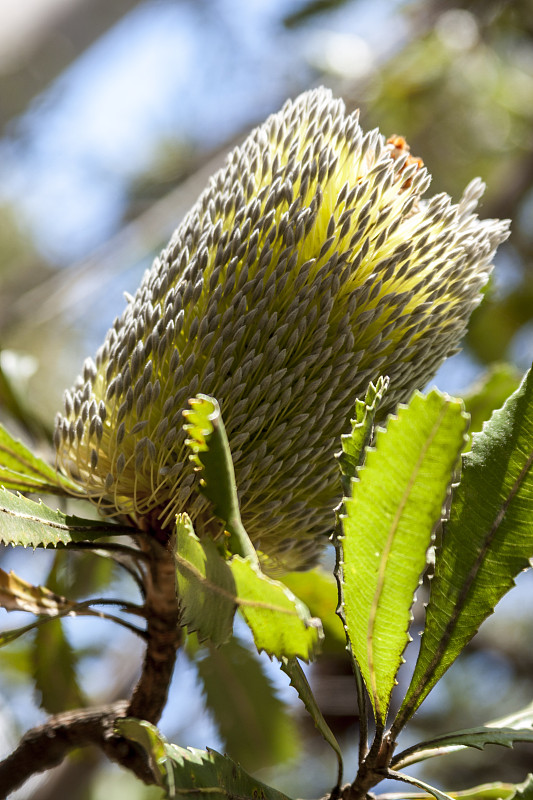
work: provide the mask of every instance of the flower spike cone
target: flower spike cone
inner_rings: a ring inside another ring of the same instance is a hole
[[[363,134],[356,113],[346,116],[344,104],[319,88],[285,104],[229,155],[226,165],[215,174],[109,332],[94,361],[88,359],[57,420],[55,439],[59,466],[79,484],[104,513],[156,521],[160,528],[172,527],[176,513],[188,512],[199,534],[220,535],[221,530],[200,490],[185,444],[182,414],[189,398],[200,392],[216,397],[221,406],[234,461],[243,521],[254,544],[275,565],[289,569],[305,568],[315,563],[334,524],[333,509],[341,494],[338,468],[333,456],[353,410],[355,398],[364,396],[369,381],[385,374],[391,379],[386,410],[391,410],[430,380],[443,360],[456,351],[491,269],[495,249],[508,235],[507,221],[479,220],[474,210],[485,187],[474,179],[457,205],[445,193],[423,200],[431,178],[419,159],[413,158],[401,136],[387,140],[377,131]]]

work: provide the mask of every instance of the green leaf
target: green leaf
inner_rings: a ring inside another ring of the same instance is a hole
[[[195,534],[190,518],[185,514],[177,515],[176,534],[176,549],[177,589],[182,609],[182,623],[187,626],[189,632],[196,631],[200,640],[209,640],[217,645],[225,643],[231,636],[233,628],[233,620],[237,606],[235,582],[230,567],[219,553],[215,544],[211,539],[206,539],[201,542]]]
[[[493,611],[497,603],[514,584],[514,577],[529,565],[529,559],[533,557],[533,528],[531,521],[533,501],[533,376],[531,370],[518,389],[484,427],[483,432],[474,436],[472,452],[465,455],[461,482],[454,495],[450,518],[445,527],[441,545],[436,554],[435,574],[432,583],[420,651],[411,683],[394,727],[397,731],[406,722],[477,631],[480,625]]]
[[[481,749],[487,744],[493,744],[511,747],[515,741],[533,741],[533,702],[519,711],[479,727],[443,735],[415,745],[396,755],[392,760],[391,765],[395,768],[401,768],[435,756],[441,755],[470,747]]]
[[[533,729],[495,728],[483,726],[440,736],[413,746],[398,754],[391,762],[391,766],[396,769],[404,768],[412,764],[438,756],[449,754],[469,747],[481,750],[488,744],[498,745],[511,748],[515,742],[533,742]]]
[[[47,623],[51,622],[56,617],[43,616],[28,625],[0,632],[0,647],[7,645],[29,632],[34,630]],[[57,614],[57,617],[65,616],[71,612],[69,611],[65,610]]]
[[[142,747],[147,754],[155,774],[170,799],[193,795],[198,800],[289,800],[285,795],[253,778],[230,759],[211,750],[205,751],[189,748],[185,749],[168,743],[154,726],[147,722],[129,718],[117,721],[116,730],[118,734]]]
[[[516,788],[513,784],[497,782],[492,782],[467,789],[458,791],[448,791],[447,795],[452,798],[459,800],[510,800],[514,797]],[[385,795],[376,795],[376,800],[380,800],[382,798],[388,800],[427,800],[435,795],[426,793],[414,792],[409,792],[393,793],[387,792]]]
[[[414,595],[425,567],[433,530],[439,520],[453,469],[462,447],[467,421],[460,402],[434,391],[425,397],[417,392],[408,406],[401,406],[396,417],[389,418],[387,429],[377,429],[375,449],[368,450],[365,465],[358,472],[358,479],[352,483],[352,497],[345,499],[345,514],[342,518],[344,537],[341,541],[343,563],[341,569],[342,608],[352,651],[360,669],[372,701],[377,720],[384,724],[396,674],[409,638],[408,632]]]
[[[481,431],[484,422],[488,420],[495,409],[499,408],[519,385],[521,377],[516,368],[511,365],[503,363],[494,365],[475,383],[463,397],[466,411],[471,415],[470,433]]]
[[[262,573],[257,562],[237,556],[226,562],[219,553],[214,542],[209,539],[200,541],[194,533],[190,519],[184,514],[177,517],[176,563],[178,592],[183,608],[183,621],[190,631],[196,631],[201,640],[209,639],[215,644],[223,644],[231,635],[234,612],[238,608],[252,631],[257,648],[279,658],[297,656],[309,661],[322,638],[320,621],[312,617],[305,605],[298,600],[287,587]]]
[[[513,789],[513,785],[500,782],[492,782],[474,787],[465,790],[448,792],[450,795],[458,800],[509,800],[514,794]]]
[[[4,427],[0,425],[0,483],[7,489],[24,492],[43,492],[64,495],[80,494],[80,488],[64,477],[44,461],[36,456],[20,441],[12,437]]]
[[[189,400],[191,408],[182,413],[187,421],[183,428],[188,435],[186,443],[192,450],[191,459],[202,473],[201,486],[206,497],[212,502],[214,512],[222,521],[230,534],[229,547],[231,552],[256,560],[256,552],[245,530],[241,520],[232,458],[219,406],[216,399],[200,394]]]
[[[37,628],[32,650],[33,672],[36,688],[40,694],[40,704],[47,712],[52,714],[83,706],[85,701],[76,677],[76,656],[67,639],[61,620],[56,618],[50,620],[50,624],[41,626]]]
[[[524,782],[515,786],[515,792],[512,796],[513,800],[533,800],[533,776],[530,772]]]
[[[239,610],[250,628],[259,651],[265,650],[269,656],[292,658],[297,657],[307,661],[312,658],[319,646],[323,636],[320,620],[312,618],[306,606],[282,583],[271,578],[262,573],[258,565],[239,556],[234,556],[229,562],[237,589]]]
[[[296,726],[277,696],[271,683],[264,673],[261,663],[257,656],[239,643],[235,638],[221,648],[200,649],[196,665],[204,688],[207,706],[213,715],[227,753],[247,769],[252,770],[281,763],[294,757],[297,751],[298,737]]]
[[[55,547],[70,543],[126,534],[131,535],[137,531],[133,528],[116,525],[109,522],[99,522],[65,514],[59,511],[54,511],[43,503],[33,501],[0,487],[0,542],[13,545]]]
[[[18,577],[12,570],[9,574],[0,568],[0,606],[8,611],[24,611],[39,615],[44,614],[56,617],[59,612],[72,610],[76,604],[58,595],[44,586],[35,586]]]
[[[327,724],[321,712],[305,675],[297,659],[289,659],[283,658],[280,665],[282,670],[287,674],[290,679],[290,684],[297,691],[298,695],[312,719],[317,729],[321,734],[324,739],[334,751],[337,758],[338,768],[336,788],[341,786],[343,777],[343,761],[341,749],[333,733]]]
[[[20,642],[3,651],[1,655],[3,680],[5,684],[17,689],[20,687],[23,691],[27,691],[28,683],[28,675],[31,675],[31,666],[29,650],[29,641],[24,642]]]
[[[374,422],[376,415],[384,395],[389,385],[389,378],[380,377],[375,384],[370,383],[364,400],[356,399],[354,419],[351,419],[351,433],[341,435],[341,452],[334,454],[338,460],[342,478],[343,493],[347,496],[351,495],[351,479],[356,476],[357,469],[363,462],[365,449],[370,443],[372,438]]]
[[[283,583],[308,607],[312,616],[320,618],[323,628],[325,638],[320,652],[329,653],[344,654],[346,649],[346,637],[343,625],[336,611],[338,600],[338,589],[334,577],[319,567],[308,571],[283,574]]]
[[[32,435],[39,439],[51,438],[52,432],[47,424],[43,422],[27,404],[24,398],[25,388],[25,367],[24,362],[33,361],[33,357],[11,350],[0,350],[0,405]]]
[[[393,771],[392,769],[387,772],[387,777],[391,778],[398,781],[409,783],[416,786],[436,798],[436,800],[451,800],[451,796],[448,794],[417,778]],[[405,795],[401,796],[405,798]]]
[[[74,600],[87,597],[96,593],[102,594],[101,590],[107,588],[113,579],[116,563],[104,547],[92,546],[87,550],[79,550],[79,543],[75,543],[65,548],[61,548],[56,551],[54,559],[54,566],[46,581],[48,587],[56,593]],[[112,553],[116,556],[116,551],[113,547]],[[122,555],[121,550],[118,557]]]

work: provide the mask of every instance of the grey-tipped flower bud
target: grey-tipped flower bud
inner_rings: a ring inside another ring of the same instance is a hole
[[[456,206],[445,193],[422,201],[431,177],[400,136],[386,141],[376,130],[363,135],[356,113],[346,117],[343,103],[321,88],[304,94],[270,117],[230,154],[225,167],[215,174],[110,331],[94,362],[89,362],[65,403],[65,417],[59,416],[56,433],[58,463],[105,513],[158,518],[162,526],[171,526],[176,513],[187,510],[199,532],[218,532],[206,500],[199,494],[197,480],[184,443],[182,411],[198,391],[215,396],[221,405],[234,460],[244,524],[258,549],[288,568],[305,567],[315,560],[333,523],[332,509],[339,497],[340,483],[333,455],[351,414],[356,396],[363,397],[368,382],[381,374],[390,376],[389,409],[426,384],[444,359],[455,352],[490,271],[495,248],[508,236],[508,222],[479,219],[474,212],[484,184],[473,180]]]

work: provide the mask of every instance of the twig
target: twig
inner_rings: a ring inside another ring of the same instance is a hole
[[[178,648],[183,636],[179,624],[179,606],[176,594],[175,564],[170,544],[160,544],[156,538],[165,539],[160,531],[150,531],[153,535],[136,537],[140,548],[148,560],[145,578],[146,598],[143,609],[129,603],[101,598],[97,602],[118,604],[131,613],[142,613],[147,619],[146,631],[142,632],[148,641],[141,675],[131,699],[104,706],[67,712],[54,716],[46,723],[27,732],[14,752],[0,763],[0,799],[6,797],[32,775],[58,765],[71,750],[90,744],[97,746],[110,758],[133,772],[146,783],[155,783],[156,779],[143,755],[127,741],[114,733],[116,719],[131,716],[157,723],[165,706]]]
[[[115,615],[89,608],[76,612],[76,615],[83,616],[89,616],[110,621],[120,625],[130,631],[134,633],[142,639],[146,641],[147,639],[147,632],[124,619]]]
[[[350,653],[352,661],[353,672],[355,679],[358,703],[359,725],[359,765],[363,762],[368,752],[368,709],[364,684],[362,676],[358,665],[350,648]]]
[[[69,550],[88,550],[98,555],[101,550],[103,555],[111,554],[124,555],[133,559],[144,561],[148,560],[147,555],[137,548],[113,542],[98,542],[83,541],[77,542],[72,541],[63,545],[64,549]],[[136,534],[136,529],[132,527],[132,535]]]
[[[92,598],[79,603],[79,607],[85,607],[89,608],[96,605],[107,605],[118,606],[123,612],[145,618],[146,614],[145,607],[137,605],[137,604],[122,600],[119,598],[109,598],[102,597],[98,598]]]
[[[145,612],[147,616],[147,638],[148,642],[141,676],[133,694],[128,710],[128,715],[157,723],[165,706],[176,657],[177,650],[181,643],[183,634],[179,624],[180,613],[176,592],[176,567],[170,544],[162,545],[153,537],[139,537],[139,547],[150,555],[150,565],[146,577],[146,593]]]
[[[111,559],[131,576],[137,585],[143,597],[145,594],[143,577],[140,567],[143,561],[147,560],[147,556],[139,549],[115,543],[69,542],[64,549],[77,551],[75,550],[89,551],[96,555],[102,556]]]
[[[93,743],[106,753],[108,757],[134,772],[140,778],[148,783],[154,783],[155,779],[147,763],[138,752],[124,740],[114,735],[114,728],[117,718],[126,716],[128,704],[125,700],[105,706],[66,712],[52,717],[44,725],[36,727],[27,732],[14,752],[0,764],[0,798],[5,798],[28,779],[33,774],[43,771],[59,764],[72,749]]]

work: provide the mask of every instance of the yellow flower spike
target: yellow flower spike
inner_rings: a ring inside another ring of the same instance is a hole
[[[348,428],[355,398],[364,396],[369,380],[389,375],[388,411],[427,383],[445,358],[455,352],[490,271],[495,248],[508,237],[508,221],[480,220],[474,212],[484,187],[479,179],[473,180],[456,206],[445,193],[423,201],[431,178],[420,160],[411,157],[405,140],[395,135],[386,142],[378,131],[363,134],[356,113],[346,116],[343,104],[323,88],[302,95],[253,131],[210,182],[107,335],[94,361],[88,360],[72,392],[65,392],[65,413],[58,416],[55,437],[59,465],[105,513],[157,518],[161,527],[171,526],[176,514],[187,511],[199,532],[219,533],[186,450],[182,414],[189,398],[201,392],[218,398],[235,464],[243,522],[255,545],[275,563],[292,570],[314,564],[333,524],[332,509],[339,499],[340,481],[334,455],[341,434]]]

